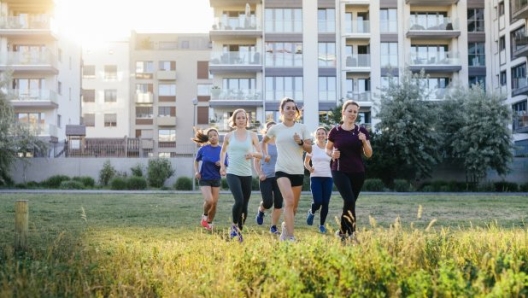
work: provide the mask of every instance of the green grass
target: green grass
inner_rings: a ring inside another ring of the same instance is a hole
[[[268,233],[269,217],[265,217],[264,226],[254,224],[254,214],[261,196],[253,192],[242,245],[227,238],[233,199],[228,193],[221,196],[213,233],[207,233],[198,226],[203,204],[201,195],[172,193],[160,194],[91,194],[77,193],[57,194],[3,193],[0,199],[0,297],[238,297],[242,296],[261,297],[522,297],[528,296],[528,231],[526,222],[528,198],[514,195],[502,196],[487,194],[374,195],[361,194],[357,207],[360,245],[343,245],[331,233],[337,228],[335,217],[340,216],[342,201],[338,194],[332,197],[328,219],[329,235],[317,234],[318,213],[312,228],[305,224],[305,214],[311,200],[310,196],[302,196],[296,220],[297,243],[281,243]],[[15,201],[26,198],[29,205],[29,248],[25,251],[13,250],[14,234]]]

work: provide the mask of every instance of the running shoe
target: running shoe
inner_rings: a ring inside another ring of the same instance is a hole
[[[260,207],[257,212],[256,219],[255,217],[256,221],[256,222],[258,225],[262,225],[263,224],[264,216],[265,216],[264,212],[260,211]]]
[[[240,230],[237,226],[233,224],[231,228],[230,235],[231,238],[237,237],[239,242],[243,242],[243,238],[242,234]]]
[[[213,223],[207,223],[207,226],[203,227],[208,231],[212,231],[213,229]]]
[[[208,224],[207,220],[207,216],[204,216],[203,214],[201,221],[201,226],[205,228],[207,228]]]
[[[307,214],[307,218],[306,220],[307,224],[311,226],[312,225],[313,225],[314,218],[314,214],[311,211],[311,209],[309,209]]]
[[[270,233],[274,234],[278,235],[276,234],[280,234],[280,232],[278,230],[276,225],[274,225],[270,227]]]
[[[319,232],[323,234],[327,233],[326,232],[326,229],[324,225],[320,225],[319,228]]]

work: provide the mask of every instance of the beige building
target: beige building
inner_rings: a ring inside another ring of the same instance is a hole
[[[0,71],[3,75],[10,71],[11,75],[6,89],[14,109],[17,122],[27,124],[30,131],[43,140],[50,142],[50,152],[38,154],[52,157],[61,153],[61,142],[66,139],[66,125],[76,125],[80,123],[80,96],[81,82],[80,77],[81,55],[80,46],[72,41],[64,37],[54,17],[55,0],[1,0],[0,5]]]

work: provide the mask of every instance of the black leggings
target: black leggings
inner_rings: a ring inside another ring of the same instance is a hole
[[[341,218],[341,226],[340,230],[342,234],[352,235],[356,228],[356,202],[362,187],[365,180],[365,173],[346,173],[338,171],[332,171],[333,180],[344,202],[343,211]]]
[[[252,180],[252,176],[239,176],[232,174],[227,174],[226,177],[227,183],[232,194],[234,198],[235,202],[232,209],[232,219],[234,224],[237,224],[240,229],[243,229],[243,225],[247,217],[248,211],[248,205],[251,193]]]
[[[270,209],[273,205],[275,209],[281,209],[283,204],[283,199],[282,195],[278,186],[276,177],[271,177],[264,180],[265,181],[260,181],[260,188],[262,196],[262,205],[264,209]]]

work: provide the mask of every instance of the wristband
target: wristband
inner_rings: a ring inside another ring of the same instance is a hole
[[[303,146],[304,142],[301,138],[301,142],[296,144],[300,145],[298,146]]]

